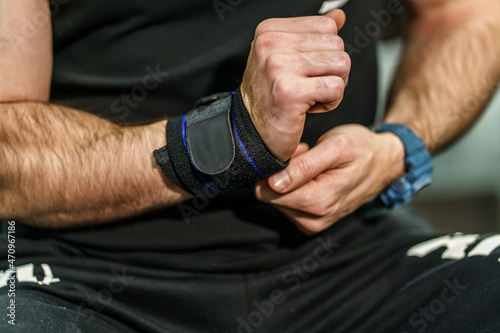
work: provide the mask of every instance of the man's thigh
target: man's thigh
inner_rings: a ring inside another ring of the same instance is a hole
[[[233,325],[235,314],[244,311],[245,289],[243,276],[235,274],[203,274],[128,265],[110,262],[78,252],[78,248],[67,244],[60,244],[51,240],[37,240],[18,238],[16,242],[16,272],[12,275],[5,253],[6,243],[4,237],[0,241],[1,252],[0,265],[0,304],[2,309],[0,322],[1,332],[6,328],[14,331],[15,327],[9,323],[9,312],[7,308],[11,299],[15,301],[14,320],[19,332],[77,332],[77,328],[84,332],[219,332]],[[9,297],[10,288],[14,293],[13,297]],[[15,279],[11,286],[11,275]],[[114,327],[114,331],[108,327]]]
[[[2,309],[7,309],[7,311],[0,320],[0,328],[1,332],[26,332],[77,333],[91,332],[100,333],[123,333],[132,332],[125,326],[111,318],[98,315],[94,315],[91,321],[83,309],[77,305],[67,301],[60,297],[48,294],[38,289],[21,288],[15,291],[15,297],[10,297],[5,293],[0,293],[0,305]]]
[[[45,325],[52,325],[54,332],[75,332],[77,328],[85,332],[106,331],[109,325],[122,332],[395,332],[499,332],[499,284],[496,279],[500,272],[500,235],[438,235],[406,223],[400,218],[387,217],[370,220],[352,220],[311,238],[306,255],[302,250],[293,262],[277,263],[275,268],[257,271],[250,268],[245,272],[193,273],[105,261],[80,251],[78,247],[49,240],[18,239],[16,243],[15,313],[16,325],[35,328],[29,332],[47,332]],[[10,277],[6,238],[1,238],[0,291],[2,305],[2,329],[8,326]]]
[[[382,237],[357,248],[344,250],[341,243],[329,248],[324,245],[331,243],[326,235],[318,245],[318,249],[300,260],[277,271],[270,277],[268,273],[255,274],[248,278],[249,288],[249,310],[238,318],[239,326],[238,332],[376,332],[407,333],[420,332],[500,332],[500,261],[500,235],[453,235],[403,235],[399,237]]]

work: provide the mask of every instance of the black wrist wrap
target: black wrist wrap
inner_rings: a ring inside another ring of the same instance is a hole
[[[167,124],[167,146],[153,152],[157,163],[170,180],[183,189],[195,195],[201,195],[215,192],[219,192],[255,181],[272,175],[286,168],[288,162],[283,163],[276,159],[266,146],[255,128],[242,100],[241,94],[239,90],[234,93],[226,93],[209,96],[202,99],[197,103],[197,107],[184,116],[176,117],[169,120]]]

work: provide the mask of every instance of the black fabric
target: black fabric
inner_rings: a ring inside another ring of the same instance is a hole
[[[261,172],[267,177],[272,175],[284,169],[288,165],[288,161],[282,163],[277,160],[266,145],[255,127],[249,114],[243,102],[240,90],[239,88],[233,97],[232,112],[235,126],[238,130],[240,138],[253,161]]]
[[[149,261],[139,265],[125,261],[121,263],[104,259],[97,251],[84,251],[77,245],[49,239],[32,240],[18,237],[16,244],[16,264],[18,268],[16,326],[9,326],[3,309],[0,318],[0,332],[59,333],[169,332],[288,333],[495,333],[500,332],[500,285],[497,278],[500,273],[500,235],[445,235],[423,228],[412,214],[378,215],[370,219],[358,217],[337,224],[321,234],[308,238],[308,242],[297,249],[291,261],[282,260],[265,269],[258,269],[251,263],[239,269],[221,268],[217,271],[192,272],[176,268],[168,269]],[[429,246],[422,242],[434,241],[445,236],[440,246],[433,246],[420,257],[409,255],[411,248]],[[0,270],[7,267],[7,240],[0,236]],[[48,265],[56,282],[47,285],[36,283],[46,279],[47,273],[42,270],[41,264]],[[0,286],[0,308],[5,309],[9,301],[6,287]],[[488,243],[490,250],[482,255],[473,255],[474,249]],[[455,259],[446,258],[446,252],[453,252]]]
[[[167,147],[154,152],[155,159],[167,176],[177,185],[193,195],[206,197],[212,192],[223,192],[236,187],[253,183],[262,178],[270,176],[286,168],[288,162],[283,163],[276,159],[266,146],[255,127],[242,100],[241,92],[238,88],[234,94],[221,94],[222,98],[213,100],[213,96],[206,98],[201,106],[189,112],[186,117],[180,116],[169,120],[167,124]],[[199,165],[209,166],[214,169],[211,173]]]
[[[166,176],[170,178],[176,185],[188,191],[192,188],[200,188],[200,181],[194,172],[191,168],[190,161],[185,148],[182,134],[182,127],[183,117],[179,116],[171,119],[167,122],[166,133],[168,145],[161,150],[169,156],[168,163],[161,164],[161,151],[155,151],[154,155],[156,162],[160,165]]]
[[[164,146],[155,151],[154,152],[154,157],[156,162],[164,173],[173,183],[182,188],[185,188],[181,180],[178,176],[173,167],[172,162],[170,158],[169,153],[166,146]]]

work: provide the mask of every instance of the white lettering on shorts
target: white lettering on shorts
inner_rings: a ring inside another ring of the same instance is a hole
[[[40,282],[34,274],[34,264],[33,263],[20,266],[14,269],[8,269],[4,271],[0,271],[0,288],[6,287],[9,279],[12,274],[16,273],[18,283],[36,283],[40,285],[49,285],[55,283],[60,282],[60,278],[54,278],[54,276],[51,267],[45,263],[40,265],[44,273],[44,277]]]
[[[422,257],[426,256],[433,252],[443,248],[446,248],[441,257],[443,259],[448,259],[459,260],[466,257],[488,256],[492,254],[496,249],[500,247],[500,235],[494,235],[484,239],[468,252],[467,249],[478,240],[479,235],[469,235],[458,233],[452,235],[448,235],[429,240],[414,246],[407,251],[407,256]]]

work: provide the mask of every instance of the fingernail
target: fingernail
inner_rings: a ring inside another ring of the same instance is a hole
[[[287,189],[291,184],[291,180],[289,174],[285,171],[281,171],[271,177],[271,181],[273,185],[273,188],[281,192]]]

